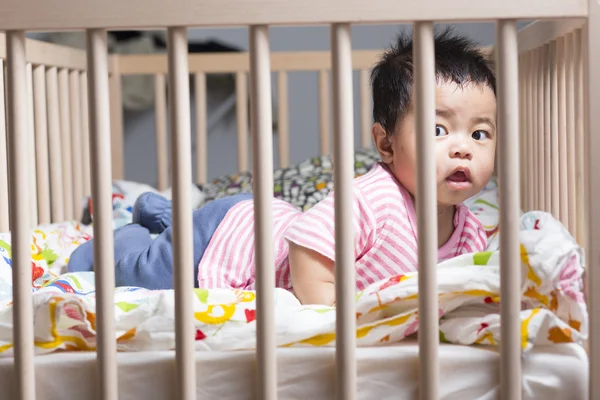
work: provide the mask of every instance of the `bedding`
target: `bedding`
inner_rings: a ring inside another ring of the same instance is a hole
[[[326,197],[333,187],[333,160],[331,155],[312,157],[287,168],[274,169],[274,197],[279,198],[292,204],[302,211],[307,210]],[[243,193],[250,193],[252,189],[252,176],[249,172],[239,174],[227,175],[214,179],[211,183],[201,186],[206,202],[223,197]],[[367,173],[375,163],[381,160],[376,148],[364,148],[354,151],[354,163],[355,177]]]
[[[520,228],[522,285],[521,297],[524,310],[520,312],[523,351],[529,351],[534,346],[561,343],[580,343],[588,337],[588,318],[582,290],[583,259],[581,250],[562,225],[549,214],[541,212],[531,212],[522,216]],[[95,346],[95,293],[93,273],[60,274],[60,270],[78,240],[84,240],[88,228],[76,225],[64,224],[37,233],[32,264],[32,286],[35,322],[35,352],[41,354],[64,350],[93,350]],[[440,314],[440,341],[463,345],[484,344],[495,346],[500,343],[500,302],[499,250],[491,250],[483,253],[467,254],[438,264],[438,279]],[[372,285],[356,295],[357,343],[359,347],[397,343],[418,333],[418,273],[412,273],[390,278]],[[223,289],[195,289],[193,299],[196,346],[197,350],[240,350],[255,349],[256,313],[255,292]],[[174,294],[173,290],[153,291],[140,288],[122,287],[115,290],[116,337],[118,349],[124,351],[169,350],[175,347],[174,316]],[[278,347],[329,347],[335,345],[335,308],[322,306],[301,306],[291,293],[275,288],[276,338]],[[0,302],[0,356],[12,356],[12,298],[10,289],[10,246],[5,236],[2,242],[3,261],[0,265],[0,276],[3,281]]]
[[[522,284],[521,296],[523,307],[521,313],[522,347],[525,352],[535,346],[559,343],[580,343],[588,337],[588,316],[582,293],[583,256],[581,249],[561,224],[547,213],[531,212],[521,216],[520,233]],[[40,226],[32,232],[32,289],[35,321],[36,353],[41,354],[62,350],[93,350],[95,346],[95,290],[93,273],[65,273],[69,255],[81,243],[93,235],[92,226],[74,221]],[[438,277],[440,316],[440,341],[465,345],[484,344],[496,346],[500,343],[498,193],[496,180],[492,179],[482,192],[465,202],[482,222],[488,237],[487,252],[464,255],[438,264]],[[356,296],[357,339],[360,347],[399,343],[416,335],[418,327],[418,274],[413,273],[391,278],[372,285]],[[256,294],[252,291],[195,289],[193,299],[196,346],[198,350],[253,350],[255,343]],[[114,298],[118,347],[122,351],[166,350],[174,348],[174,292],[123,287],[115,289]],[[301,306],[292,294],[281,289],[275,289],[277,345],[281,347],[330,347],[335,345],[335,308],[319,306]],[[306,210],[331,191],[331,159],[320,157],[278,172],[274,194]],[[0,357],[12,355],[12,295],[10,234],[0,234]],[[131,207],[139,194],[152,188],[119,180],[113,187],[113,215],[115,228],[131,221]],[[196,205],[224,196],[251,190],[250,175],[219,179],[195,195]],[[377,160],[375,153],[366,150],[357,152],[355,167],[356,175],[364,174]]]
[[[588,400],[588,358],[584,349],[573,343],[535,347],[522,358],[522,400]],[[408,339],[395,344],[373,347],[360,347],[355,350],[357,368],[355,396],[357,400],[385,400],[418,399],[419,382],[418,378],[419,348],[416,340]],[[469,346],[442,344],[439,350],[439,400],[495,400],[500,398],[499,353],[492,345]],[[305,347],[301,348],[280,348],[276,350],[278,398],[286,400],[335,399],[335,349],[330,347]],[[256,400],[257,354],[252,350],[235,351],[195,351],[196,400]],[[91,398],[90,394],[98,391],[98,363],[96,352],[73,351],[52,353],[35,359],[35,378],[36,400],[75,400]],[[119,400],[161,400],[177,398],[176,388],[175,351],[154,351],[153,352],[117,353]],[[0,384],[3,400],[18,400],[14,387],[14,363],[12,358],[0,358]]]

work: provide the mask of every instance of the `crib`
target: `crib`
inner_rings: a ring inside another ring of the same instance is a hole
[[[592,200],[600,190],[592,174],[600,167],[594,153],[599,147],[592,132],[599,122],[594,88],[600,86],[595,38],[600,38],[600,4],[579,0],[479,2],[426,0],[398,2],[292,1],[236,1],[116,2],[93,3],[49,0],[41,4],[11,0],[0,3],[2,77],[0,103],[0,232],[10,234],[11,297],[4,300],[0,338],[0,397],[20,400],[97,397],[103,399],[132,398],[321,398],[480,398],[525,399],[600,398],[600,346],[592,338],[598,331],[600,298],[592,288],[600,286],[600,275],[594,270],[600,256],[600,210]],[[353,108],[352,72],[360,71],[360,147],[369,155],[371,123],[368,74],[380,52],[351,50],[351,24],[409,22],[413,24],[415,65],[416,129],[434,125],[433,28],[434,22],[496,21],[494,53],[498,85],[499,131],[497,177],[487,193],[497,198],[495,217],[497,252],[485,253],[499,268],[497,330],[466,345],[445,337],[438,310],[445,298],[438,295],[437,230],[434,174],[433,139],[425,134],[417,139],[419,260],[414,319],[418,339],[390,340],[384,325],[397,326],[399,315],[379,315],[382,335],[375,345],[364,345],[375,328],[357,314],[358,301],[354,290],[351,180],[356,173]],[[282,295],[273,289],[272,253],[270,200],[275,178],[290,166],[286,73],[297,70],[318,72],[321,159],[330,162],[335,186],[336,263],[347,268],[336,268],[336,308],[319,310],[331,328],[288,343],[281,340]],[[198,327],[198,292],[188,278],[192,267],[191,218],[193,186],[190,132],[196,135],[196,178],[202,192],[219,191],[206,178],[206,75],[230,72],[236,79],[239,176],[251,172],[250,186],[255,198],[257,292],[208,294],[222,299],[208,307],[233,303],[246,314],[249,337],[238,347],[202,345],[206,335]],[[120,93],[123,75],[154,75],[158,190],[169,189],[173,200],[175,287],[156,304],[170,309],[160,315],[169,335],[138,325],[134,329],[119,332],[130,294],[115,291],[112,255],[115,194],[113,180],[123,180],[123,125]],[[553,334],[543,325],[533,339],[523,332],[522,281],[531,279],[520,240],[526,222],[519,211],[541,210],[552,216],[585,252],[588,322],[557,325],[558,337],[552,345],[543,345]],[[39,296],[32,288],[32,251],[43,226],[62,224],[95,238],[95,274],[90,280],[91,300],[77,300],[78,293],[54,291]],[[187,55],[187,26],[248,26],[250,52],[238,54]],[[269,26],[330,24],[332,52],[269,52]],[[167,28],[168,55],[107,55],[106,29],[126,29]],[[86,31],[86,52],[24,38],[25,31],[82,30]],[[272,71],[277,74],[278,170],[273,163]],[[196,100],[196,127],[190,124],[189,82],[192,75]],[[93,216],[93,225],[86,228],[79,222],[85,206]],[[166,118],[169,114],[171,181],[168,170]],[[518,32],[516,20],[537,20]],[[244,308],[246,296],[251,296],[255,309]],[[333,124],[333,146],[329,142],[330,110]],[[253,153],[251,166],[246,153],[250,144]],[[582,345],[574,342],[577,337],[590,338]],[[49,323],[45,338],[38,328]]]

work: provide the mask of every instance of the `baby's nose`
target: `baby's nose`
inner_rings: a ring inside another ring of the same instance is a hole
[[[457,143],[451,147],[450,152],[450,157],[453,158],[469,159],[469,161],[472,157],[472,153],[469,146],[464,143]]]

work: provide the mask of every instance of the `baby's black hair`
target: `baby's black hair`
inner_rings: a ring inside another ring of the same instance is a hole
[[[381,124],[388,135],[392,135],[396,124],[407,114],[411,101],[411,96],[413,81],[413,44],[412,39],[407,33],[399,35],[391,49],[387,50],[371,72],[371,80],[373,104],[373,121]],[[490,60],[475,43],[463,36],[456,35],[450,27],[440,32],[436,32],[434,39],[435,65],[435,72],[438,82],[451,82],[461,85],[472,83],[489,86],[496,95],[496,83]]]

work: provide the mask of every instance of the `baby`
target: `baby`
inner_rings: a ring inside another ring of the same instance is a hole
[[[463,203],[486,185],[493,172],[496,141],[496,112],[495,79],[486,59],[472,42],[447,30],[435,36],[436,78],[436,124],[431,133],[414,131],[412,41],[406,36],[400,36],[395,45],[385,53],[372,72],[372,89],[374,121],[372,137],[382,159],[369,172],[353,180],[356,290],[360,290],[381,279],[418,269],[415,202],[416,134],[435,134],[438,217],[438,261],[462,254],[486,250],[486,236],[481,224]],[[334,196],[332,191],[328,197],[303,214],[285,201],[273,199],[273,234],[276,287],[292,290],[302,304],[335,304],[334,241]],[[194,268],[195,287],[216,288],[255,289],[253,201],[250,195],[237,195],[214,201],[193,212]],[[133,223],[115,231],[115,251],[116,285],[121,286],[140,286],[152,289],[172,289],[171,203],[158,195],[146,193],[135,203]],[[92,242],[88,241],[75,250],[69,262],[69,271],[93,271]],[[153,240],[151,234],[160,234]]]

